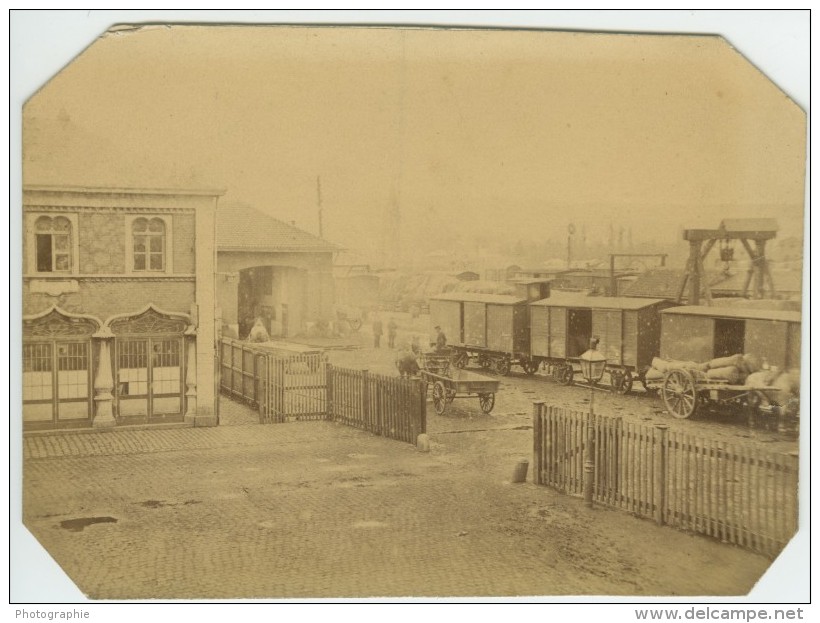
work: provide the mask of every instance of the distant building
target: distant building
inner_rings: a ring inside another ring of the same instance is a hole
[[[223,206],[217,213],[217,296],[225,334],[246,338],[256,318],[262,318],[271,337],[288,337],[303,333],[309,321],[328,321],[332,318],[334,302],[333,254],[342,248],[320,238],[252,208],[241,206]]]
[[[107,427],[125,423],[185,421],[198,425],[214,425],[217,421],[214,385],[214,215],[220,190],[169,190],[25,186],[23,190],[23,429],[79,427]]]

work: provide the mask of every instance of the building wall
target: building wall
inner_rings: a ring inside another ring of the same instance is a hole
[[[40,292],[32,292],[32,281],[37,285],[35,279],[24,282],[23,307],[23,315],[33,315],[48,309],[54,305],[68,312],[93,315],[103,322],[111,316],[129,311],[136,311],[151,303],[165,311],[189,314],[196,297],[194,279],[153,281],[120,279],[97,280],[90,278],[77,280],[77,291],[62,293],[56,296]]]
[[[189,377],[181,381],[188,388],[185,403],[192,407],[184,416],[197,424],[215,424],[216,396],[214,385],[215,329],[215,211],[220,191],[168,191],[164,190],[25,187],[23,201],[23,303],[24,323],[30,322],[54,307],[69,315],[90,316],[101,326],[100,335],[93,336],[95,353],[105,343],[113,362],[117,339],[107,328],[107,322],[117,317],[136,317],[149,306],[185,323],[185,351],[181,359]],[[62,216],[71,221],[71,269],[38,272],[35,222],[39,215]],[[163,268],[159,271],[142,271],[134,264],[132,222],[139,217],[160,217],[166,224]]]

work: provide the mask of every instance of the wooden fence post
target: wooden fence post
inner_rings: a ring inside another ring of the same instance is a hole
[[[362,390],[361,394],[362,398],[362,418],[365,430],[372,431],[372,428],[370,420],[370,413],[369,370],[361,370]]]
[[[420,417],[420,427],[419,434],[426,433],[426,426],[427,422],[426,417],[427,389],[427,385],[426,381],[420,379],[417,381],[418,385],[419,415]]]
[[[667,464],[668,430],[668,425],[656,425],[654,428],[653,440],[654,460],[654,477],[653,490],[654,512],[656,523],[662,525],[665,523],[667,486],[666,478]]]
[[[334,398],[333,387],[333,365],[329,362],[325,362],[325,392],[326,396],[325,403],[325,419],[333,420],[335,416],[333,402]]]
[[[541,476],[543,456],[543,449],[542,444],[543,438],[542,417],[544,401],[533,401],[533,480],[534,484],[542,484],[541,480]]]
[[[268,389],[267,385],[268,377],[268,358],[262,355],[260,358],[261,365],[257,367],[257,400],[260,422],[264,422],[268,409]]]

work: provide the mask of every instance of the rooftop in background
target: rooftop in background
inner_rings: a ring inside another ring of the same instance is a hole
[[[743,232],[777,232],[779,228],[777,220],[772,218],[736,218],[734,219],[724,219],[720,225],[720,229],[730,232],[738,233]]]
[[[341,247],[250,207],[238,205],[220,205],[217,211],[217,248],[221,251],[263,251],[330,252],[342,251]]]
[[[452,293],[442,294],[430,297],[431,300],[474,302],[496,304],[510,305],[526,303],[526,299],[518,296],[508,295],[467,292],[456,292]]]
[[[711,306],[686,306],[674,307],[663,310],[661,313],[675,315],[688,315],[742,319],[751,319],[772,320],[792,322],[801,322],[801,315],[799,312],[776,310],[744,309],[733,307],[721,307],[717,305]]]
[[[569,307],[603,309],[623,309],[627,310],[640,309],[664,302],[664,299],[594,296],[589,296],[582,293],[553,293],[550,297],[530,304],[534,305],[552,307]]]
[[[647,297],[669,299],[675,299],[678,295],[686,269],[666,268],[655,268],[642,273],[623,290],[622,294],[626,296]],[[707,279],[710,286],[714,286],[725,279],[724,274],[707,271]],[[685,296],[688,291],[683,291]]]

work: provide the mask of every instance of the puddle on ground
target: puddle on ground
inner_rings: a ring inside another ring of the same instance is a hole
[[[383,522],[371,520],[361,520],[353,523],[352,526],[354,528],[384,528],[388,526],[388,524]]]
[[[140,505],[149,508],[158,508],[168,506],[177,506],[181,504],[186,506],[201,503],[201,501],[191,499],[180,503],[176,502],[172,503],[159,500],[149,500],[141,502]]]
[[[60,521],[60,527],[67,530],[75,532],[79,532],[88,526],[99,523],[116,523],[118,519],[108,516],[102,516],[98,517],[85,517]]]

